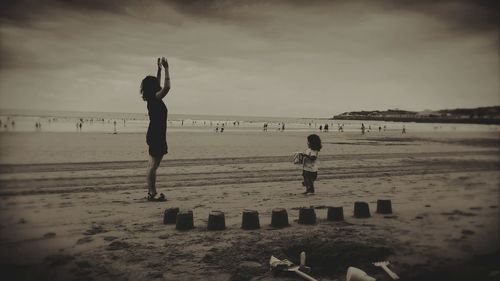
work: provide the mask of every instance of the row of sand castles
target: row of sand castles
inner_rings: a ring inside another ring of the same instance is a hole
[[[167,208],[164,213],[164,224],[176,224],[176,230],[188,230],[194,228],[193,217],[193,213],[191,210],[181,211],[177,208]],[[253,210],[244,210],[242,216],[242,229],[249,230],[260,229],[259,215],[257,211]],[[271,226],[277,228],[281,228],[289,226],[287,210],[279,207],[272,210]],[[211,211],[209,215],[207,229],[210,230],[222,230],[226,228],[225,221],[225,216],[223,212],[219,211]],[[299,218],[298,223],[311,225],[316,223],[316,215],[314,207],[304,207],[299,209]],[[370,217],[369,205],[365,202],[354,202],[354,218],[366,218]],[[328,207],[327,221],[344,221],[343,207]],[[382,214],[392,214],[392,205],[390,200],[377,200],[377,213]]]

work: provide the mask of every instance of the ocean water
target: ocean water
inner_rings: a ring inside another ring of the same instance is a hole
[[[337,132],[339,125],[343,124],[344,132],[351,132],[360,131],[362,122],[367,130],[378,131],[379,126],[389,131],[402,131],[403,125],[407,132],[416,131],[475,131],[479,132],[492,131],[500,132],[500,126],[496,125],[420,123],[412,123],[353,120],[333,120],[317,118],[279,117],[247,116],[200,115],[176,114],[169,114],[168,119],[168,131],[215,132],[216,128],[224,127],[225,131],[262,131],[264,123],[268,123],[268,131],[278,131],[285,123],[285,132],[308,131],[319,131],[319,127],[328,124],[330,132]],[[76,132],[83,133],[87,132],[118,133],[146,133],[149,122],[148,114],[138,113],[89,112],[55,111],[23,110],[12,110],[0,109],[0,132]],[[83,124],[80,131],[79,127],[79,123]],[[37,123],[41,125],[39,128],[35,127]]]

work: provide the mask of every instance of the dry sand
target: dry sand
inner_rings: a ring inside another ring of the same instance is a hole
[[[384,272],[371,265],[372,261],[389,260],[403,280],[496,280],[500,279],[499,244],[499,133],[436,132],[400,134],[396,132],[357,134],[321,133],[324,147],[320,154],[321,166],[314,196],[301,195],[301,168],[291,164],[291,153],[305,149],[306,132],[231,133],[222,134],[177,132],[169,135],[170,152],[158,172],[158,189],[166,194],[168,201],[160,203],[145,202],[146,149],[143,134],[14,133],[0,134],[0,220],[1,270],[13,280],[298,280],[292,276],[273,276],[267,268],[270,255],[298,262],[299,252],[306,251],[313,276],[321,280],[344,280],[347,266],[357,266],[380,280],[391,280]],[[171,225],[162,225],[163,211],[170,206],[193,210],[195,229],[181,232]],[[261,229],[249,231],[240,229],[242,209],[256,209],[260,215]],[[283,229],[272,229],[270,225],[271,210],[276,207],[287,208],[291,226]],[[225,211],[227,229],[223,231],[206,231],[208,213],[212,210]],[[298,208],[315,205],[318,223],[311,226],[297,224]],[[372,218],[356,219],[352,217],[354,201],[364,201],[370,204]],[[326,215],[328,205],[344,207],[345,222],[327,222]],[[375,213],[377,199],[392,199],[394,214],[385,216]]]

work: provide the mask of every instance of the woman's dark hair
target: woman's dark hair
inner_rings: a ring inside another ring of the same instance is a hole
[[[309,143],[309,147],[313,150],[320,151],[322,147],[321,140],[319,136],[315,134],[312,134],[308,136],[307,139]]]
[[[161,90],[161,87],[159,82],[157,78],[153,76],[147,76],[142,80],[141,85],[141,91],[143,100],[147,101],[148,100],[154,97],[157,92]]]

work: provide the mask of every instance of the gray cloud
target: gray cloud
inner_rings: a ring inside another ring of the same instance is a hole
[[[18,107],[29,105],[44,108],[107,111],[139,111],[143,109],[137,94],[138,82],[147,74],[153,74],[155,56],[165,55],[171,58],[173,90],[168,103],[177,113],[242,114],[316,116],[328,116],[348,110],[396,108],[416,109],[482,105],[497,101],[498,41],[492,21],[498,17],[487,2],[457,1],[367,1],[363,2],[341,1],[222,1],[152,1],[147,3],[132,1],[77,1],[48,0],[44,1],[21,0],[2,2],[0,9],[0,102],[3,106]]]
[[[110,0],[106,1],[94,0],[47,0],[43,1],[31,0],[2,0],[0,4],[0,19],[11,23],[15,23],[32,20],[38,17],[43,17],[46,12],[54,8],[66,10],[72,10],[84,13],[95,11],[124,14],[129,14],[131,9],[136,9],[140,6],[156,6],[161,3],[171,6],[181,12],[195,16],[200,19],[207,18],[216,18],[222,20],[240,21],[246,16],[239,11],[252,6],[270,7],[284,5],[293,6],[301,8],[318,7],[333,9],[347,5],[346,1],[312,0],[307,1],[297,0],[276,0],[272,1],[260,0],[154,0],[146,2],[140,2],[129,0]],[[497,30],[499,17],[500,5],[496,1],[484,0],[471,1],[467,0],[443,0],[439,1],[429,0],[414,1],[410,0],[382,0],[378,1],[361,1],[351,5],[366,6],[365,12],[373,12],[373,8],[403,11],[416,12],[431,16],[439,20],[450,24],[458,29],[471,30]]]

